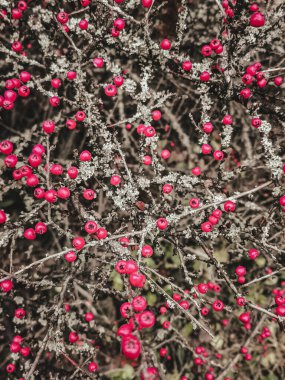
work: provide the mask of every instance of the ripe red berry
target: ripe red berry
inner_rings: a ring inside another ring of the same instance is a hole
[[[243,312],[245,313],[240,314],[239,319],[242,323],[249,323],[250,321],[250,314],[247,312]]]
[[[208,144],[203,144],[201,148],[202,153],[206,155],[206,154],[210,154],[212,150],[212,147]]]
[[[168,194],[170,194],[172,192],[173,188],[174,187],[170,184],[164,184],[162,188],[163,193]]]
[[[139,312],[140,312],[146,309],[147,305],[147,302],[145,298],[141,296],[136,296],[138,297],[134,297],[134,299],[132,301],[132,307],[134,311]]]
[[[104,66],[104,62],[103,58],[99,57],[93,59],[93,63],[96,68],[102,68]]]
[[[142,248],[142,252],[141,252],[143,257],[151,257],[153,254],[153,248],[149,245],[144,245]]]
[[[165,321],[162,323],[162,327],[165,329],[169,329],[171,325],[169,321]]]
[[[121,325],[117,331],[117,335],[121,337],[131,335],[133,329],[131,325],[132,324],[124,324],[122,325]]]
[[[235,270],[235,273],[239,276],[244,276],[246,273],[246,268],[242,266],[238,266]]]
[[[163,149],[161,153],[161,158],[163,158],[165,160],[169,158],[171,154],[169,150],[167,149]]]
[[[19,352],[21,347],[20,344],[16,342],[12,342],[12,344],[10,344],[10,351],[14,353],[15,353]]]
[[[114,84],[118,87],[122,86],[124,82],[124,80],[123,76],[120,75],[116,76],[113,80]]]
[[[60,79],[58,78],[53,78],[51,81],[51,85],[54,89],[58,89],[61,85],[62,83]]]
[[[5,140],[0,143],[0,152],[5,155],[8,155],[12,153],[13,151],[13,143],[7,140]]]
[[[243,297],[237,297],[237,298],[236,302],[238,306],[244,306],[246,303],[246,299]]]
[[[136,273],[138,270],[138,266],[134,260],[127,260],[125,266],[125,270],[126,274],[136,274]]]
[[[160,44],[161,49],[164,50],[170,50],[171,46],[171,41],[170,43],[169,39],[163,39]]]
[[[59,97],[55,96],[52,96],[49,100],[50,105],[53,107],[58,107],[60,103],[60,101]]]
[[[125,260],[121,260],[117,262],[115,266],[115,270],[120,274],[126,274],[126,262]]]
[[[50,120],[47,120],[43,122],[42,127],[44,131],[48,134],[50,134],[54,132],[55,128],[55,124],[54,122]]]
[[[116,95],[117,93],[117,87],[114,85],[111,84],[107,85],[104,89],[105,93],[108,97],[112,97]]]
[[[146,279],[146,278],[143,274],[137,273],[132,273],[129,278],[130,284],[135,287],[142,288],[144,286]]]
[[[120,307],[120,312],[123,318],[129,318],[131,316],[132,310],[132,306],[130,302],[124,302]]]
[[[140,328],[150,328],[154,326],[156,319],[154,315],[151,311],[143,311],[139,316],[139,324]]]
[[[256,117],[251,120],[251,125],[255,128],[259,128],[261,126],[262,122],[260,118],[258,117]]]
[[[265,22],[265,18],[263,14],[261,12],[257,12],[253,14],[252,14],[250,18],[250,25],[254,27],[260,27],[264,26]]]
[[[208,122],[204,123],[202,128],[205,133],[209,134],[213,131],[213,127],[214,128],[212,123],[211,122]]]
[[[234,212],[236,207],[236,204],[232,201],[228,200],[230,201],[226,201],[223,207],[226,212]]]
[[[92,373],[98,370],[98,364],[94,362],[90,362],[88,366],[88,369],[90,373]]]
[[[254,249],[250,249],[248,252],[249,258],[253,260],[255,260],[259,255],[260,254],[258,250]]]
[[[90,161],[92,159],[92,155],[91,154],[88,150],[83,150],[85,151],[82,151],[79,157],[80,161],[85,162]]]
[[[90,220],[86,222],[84,227],[85,231],[89,234],[93,234],[94,233],[98,230],[98,226],[96,222]]]
[[[122,18],[118,18],[114,20],[113,24],[116,29],[120,31],[124,29],[125,27],[125,22]]]
[[[7,217],[4,211],[5,210],[0,210],[0,225],[5,223],[7,219]]]
[[[193,175],[198,176],[200,176],[201,172],[201,169],[198,167],[194,167],[191,171]]]
[[[168,223],[167,219],[163,218],[159,218],[156,222],[157,227],[161,230],[164,230],[168,227]]]
[[[83,191],[83,195],[84,199],[88,200],[89,201],[93,200],[95,197],[95,193],[93,189],[86,189]]]
[[[233,123],[232,116],[228,114],[224,116],[222,120],[222,123],[225,125],[231,125]]]
[[[77,258],[77,253],[76,255],[75,251],[74,251],[70,250],[72,251],[67,252],[64,257],[65,257],[65,260],[70,263],[75,261]]]
[[[97,231],[97,236],[99,240],[105,239],[107,237],[107,233],[108,234],[106,229],[101,227],[101,229],[100,227]]]
[[[201,224],[201,230],[206,233],[211,232],[213,229],[212,224],[209,222],[205,222]]]
[[[251,84],[253,80],[254,79],[252,75],[248,74],[244,74],[242,78],[243,83],[247,85]]]
[[[149,166],[147,165],[151,165],[152,161],[152,157],[147,155],[143,157],[143,164]]]
[[[186,62],[185,60],[182,64],[182,69],[187,72],[191,70],[193,65],[192,65],[191,61],[186,60]]]
[[[246,89],[242,89],[240,92],[241,97],[245,99],[249,99],[251,95],[251,90],[248,88],[244,88]]]
[[[70,190],[66,187],[62,187],[58,189],[57,194],[58,198],[64,199],[64,200],[69,198],[70,196]]]
[[[68,338],[70,343],[74,343],[78,341],[79,339],[79,337],[77,333],[75,332],[71,332],[70,331],[69,336]]]
[[[190,207],[195,209],[198,208],[200,203],[198,198],[191,198],[189,201],[189,203]]]
[[[274,78],[274,84],[277,86],[281,86],[284,80],[283,77],[279,76],[278,76]]]
[[[35,226],[35,232],[36,234],[40,234],[41,235],[46,233],[47,231],[47,225],[43,222],[38,222]]]
[[[34,194],[35,198],[40,199],[44,198],[45,194],[45,193],[44,189],[39,187],[40,188],[37,188],[34,190]]]
[[[80,250],[85,246],[85,242],[84,238],[80,237],[76,237],[72,240],[72,244],[75,249]]]
[[[81,30],[87,30],[88,26],[88,21],[84,19],[83,19],[79,21],[78,25]]]
[[[89,312],[88,311],[85,315],[85,317],[84,317],[86,322],[91,322],[95,318],[93,313]]]
[[[13,284],[11,280],[7,279],[8,280],[4,280],[0,282],[0,287],[2,291],[6,293],[10,291],[13,287]]]
[[[201,73],[199,77],[202,82],[206,82],[210,80],[210,73],[207,71],[205,71]]]
[[[56,202],[57,198],[57,192],[55,190],[51,189],[52,190],[47,190],[44,195],[45,200],[50,203],[52,203]]]
[[[8,365],[7,363],[6,370],[8,373],[12,373],[14,372],[16,368],[14,364],[13,363],[9,363]]]
[[[203,283],[197,285],[199,286],[197,287],[199,292],[202,294],[206,294],[208,290],[208,288],[207,284]]]
[[[21,347],[20,350],[20,354],[25,357],[29,356],[30,355],[30,351],[31,351],[29,347]]]
[[[212,50],[211,46],[207,45],[204,45],[201,50],[201,52],[204,57],[208,57],[212,54]]]
[[[58,22],[62,23],[60,24],[65,24],[67,23],[69,18],[67,13],[65,12],[60,12],[57,14],[57,18]]]
[[[142,6],[146,8],[150,8],[152,6],[153,2],[153,0],[141,0]]]
[[[72,179],[75,179],[77,177],[78,173],[78,169],[76,167],[72,166],[69,168],[68,168],[67,172],[68,176]]]
[[[118,175],[112,175],[111,179],[110,180],[110,184],[114,186],[118,186],[121,182],[121,177]]]
[[[68,119],[66,122],[66,127],[70,130],[74,130],[76,127],[76,121],[72,119]]]
[[[13,19],[17,20],[22,18],[22,13],[21,9],[12,9],[12,10],[11,14]]]
[[[139,356],[141,352],[141,344],[138,338],[132,335],[127,335],[129,336],[124,336],[122,339],[122,352],[125,356],[127,358],[133,360],[139,357]]]
[[[21,52],[23,49],[22,43],[19,41],[14,41],[12,44],[12,50],[16,52]]]
[[[24,238],[26,238],[28,240],[35,240],[36,238],[36,234],[34,229],[33,228],[29,228],[25,230],[23,234]]]

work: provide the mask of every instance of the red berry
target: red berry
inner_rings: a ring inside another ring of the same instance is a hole
[[[84,247],[85,243],[85,240],[81,237],[76,237],[72,240],[72,244],[75,249],[80,250]]]
[[[156,222],[157,227],[161,230],[164,230],[168,227],[168,223],[167,219],[163,218],[159,218]]]
[[[72,251],[67,252],[64,257],[65,257],[65,260],[70,263],[75,261],[77,258],[77,253],[76,255],[75,251],[74,251],[70,250]]]
[[[116,29],[120,31],[124,29],[125,27],[125,22],[122,18],[118,18],[114,20],[113,24]]]
[[[185,61],[182,63],[182,69],[187,72],[191,70],[193,65],[192,65],[191,61],[187,61],[189,60]]]
[[[235,269],[235,273],[239,276],[244,276],[246,274],[246,270],[245,267],[241,266],[239,266]]]
[[[171,41],[170,43],[169,39],[163,39],[160,44],[161,49],[164,50],[170,50],[171,46]]]
[[[117,93],[117,87],[114,85],[110,84],[106,86],[104,90],[106,95],[110,97],[112,97],[116,95]]]
[[[28,240],[35,240],[36,238],[36,234],[34,229],[33,228],[29,228],[25,230],[23,234],[24,238],[26,238]]]
[[[93,63],[96,68],[102,68],[104,66],[104,62],[103,58],[99,57],[93,59]]]
[[[87,312],[85,315],[85,321],[88,322],[92,322],[90,321],[94,320],[94,314],[90,312]]]
[[[127,335],[129,336],[124,336],[122,340],[122,353],[127,357],[125,358],[131,359],[133,360],[138,358],[140,356],[141,350],[141,344],[138,338],[132,335]]]
[[[88,366],[88,369],[90,373],[92,373],[98,370],[98,364],[94,362],[90,362]]]
[[[13,288],[13,284],[11,280],[7,279],[8,280],[4,280],[0,282],[0,287],[2,291],[6,293],[7,292],[8,292]]]
[[[50,134],[54,132],[55,128],[55,124],[54,122],[50,120],[47,120],[43,122],[42,127],[44,131],[48,134]]]
[[[264,26],[265,22],[265,18],[263,14],[259,12],[255,12],[257,13],[252,14],[250,18],[250,25],[254,27],[260,27]]]
[[[146,279],[146,278],[143,274],[137,273],[132,273],[129,278],[130,284],[135,287],[142,288],[144,286]]]
[[[230,201],[226,201],[223,207],[225,208],[223,209],[227,212],[234,212],[236,207],[236,204],[232,201],[228,200]]]
[[[149,245],[144,245],[142,248],[142,256],[145,257],[151,257],[153,254],[153,250],[151,246]]]
[[[35,232],[36,234],[40,234],[41,235],[46,233],[47,231],[47,227],[45,223],[43,222],[38,222],[35,226]]]
[[[147,302],[145,298],[141,296],[137,296],[136,298],[135,296],[132,302],[132,307],[134,311],[139,312],[144,311],[147,306]]]
[[[61,24],[65,24],[67,23],[69,18],[67,13],[65,12],[59,12],[57,15],[57,19]]]
[[[2,210],[0,210],[0,225],[5,223],[7,219],[5,212]]]
[[[70,332],[69,335],[69,341],[70,343],[74,343],[78,341],[79,339],[79,337],[77,333],[75,332]]]

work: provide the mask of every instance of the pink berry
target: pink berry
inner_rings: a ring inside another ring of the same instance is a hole
[[[163,39],[160,44],[161,49],[164,50],[170,50],[171,48],[171,41],[170,43],[169,39]]]
[[[161,230],[164,230],[168,227],[168,223],[167,219],[163,218],[159,218],[156,222],[157,227]]]
[[[265,18],[263,14],[261,12],[257,12],[253,14],[252,14],[250,18],[250,25],[253,27],[260,27],[264,26],[265,22]]]
[[[93,59],[93,63],[96,68],[102,68],[104,66],[104,62],[103,58],[99,57],[97,57]]]

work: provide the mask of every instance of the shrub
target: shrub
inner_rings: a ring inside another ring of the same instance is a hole
[[[204,379],[283,379],[285,303],[284,290],[284,218],[285,204],[284,185],[284,42],[284,3],[277,1],[252,3],[236,0],[158,2],[151,0],[104,0],[58,1],[52,0],[11,2],[2,0],[0,22],[1,91],[0,102],[1,201],[0,205],[1,289],[1,378],[22,379]]]

